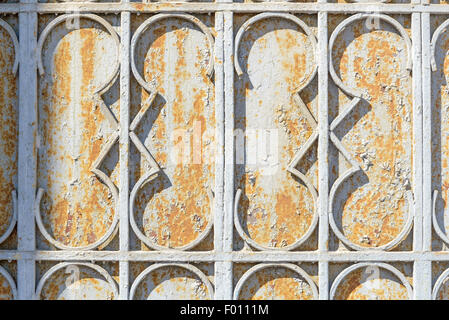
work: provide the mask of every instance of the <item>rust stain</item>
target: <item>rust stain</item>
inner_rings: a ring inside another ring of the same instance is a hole
[[[449,115],[447,107],[449,97],[447,81],[449,72],[449,60],[445,52],[449,47],[449,39],[446,32],[442,32],[436,47],[436,53],[435,57],[437,66],[437,71],[433,73],[432,82],[432,142],[432,180],[432,190],[438,190],[441,197],[437,200],[436,213],[438,220],[442,222],[439,226],[444,233],[447,233],[448,227],[446,213],[448,205],[449,175],[449,165],[447,158],[449,155],[448,115]],[[431,23],[435,27],[443,22],[440,18],[435,17]]]
[[[39,150],[39,180],[46,191],[41,207],[41,213],[47,228],[56,240],[73,247],[83,246],[93,243],[106,233],[111,224],[114,211],[114,200],[110,191],[91,171],[94,162],[98,157],[103,146],[111,131],[103,113],[93,100],[95,85],[102,81],[94,71],[99,68],[98,61],[101,57],[100,50],[106,41],[111,41],[95,28],[83,28],[69,33],[60,40],[53,54],[53,70],[51,82],[47,79],[41,90],[41,108],[40,117],[41,141],[44,145]]]
[[[239,50],[242,56],[241,62],[246,74],[236,86],[236,129],[242,129],[246,134],[246,159],[244,164],[237,164],[236,180],[238,188],[244,191],[238,208],[243,227],[251,238],[258,243],[270,247],[283,247],[292,244],[308,230],[314,214],[314,205],[311,193],[299,180],[286,171],[287,166],[301,146],[307,141],[314,129],[310,126],[294,101],[292,96],[311,73],[313,57],[309,40],[296,26],[277,19],[271,19],[270,22],[264,21],[254,24],[245,34]],[[316,183],[315,170],[308,170],[313,164],[313,159],[307,159],[300,168]],[[264,139],[264,134],[267,141],[261,145],[269,145],[270,162],[263,162],[265,150],[261,150],[257,144]],[[314,113],[315,104],[313,100],[305,100],[307,107]],[[251,131],[256,132],[254,140],[251,136]]]
[[[214,189],[214,162],[208,156],[208,152],[214,152],[215,116],[213,86],[205,73],[205,52],[201,49],[206,47],[205,36],[189,24],[176,19],[161,22],[150,31],[152,40],[138,54],[145,58],[143,65],[145,81],[155,83],[159,96],[150,108],[148,122],[143,122],[137,131],[163,170],[162,174],[139,192],[135,202],[135,214],[139,217],[144,233],[158,245],[170,247],[179,247],[191,243],[204,231],[211,218],[212,211],[211,200],[208,194]],[[134,172],[136,180],[149,169],[142,158],[140,169]],[[139,87],[140,92],[138,101],[144,101],[149,95]],[[137,110],[140,106],[134,105]],[[169,49],[171,54],[167,55]]]
[[[76,280],[74,273],[71,272],[71,269],[64,268],[59,270],[50,277],[46,282],[41,293],[40,299],[45,300],[111,300],[115,299],[113,290],[108,282],[99,274],[94,270],[79,265],[79,278]]]
[[[335,46],[334,61],[344,83],[352,87],[362,90],[365,100],[356,107],[351,118],[341,124],[340,132],[345,132],[342,142],[361,165],[365,178],[359,177],[342,183],[352,184],[350,188],[338,195],[344,203],[341,209],[342,231],[351,242],[366,247],[376,247],[386,244],[394,239],[404,227],[408,206],[405,195],[406,191],[411,189],[412,183],[413,146],[411,77],[405,72],[405,43],[397,33],[381,30],[366,32],[363,21],[348,28],[355,40],[339,37]],[[345,98],[340,98],[340,106],[345,105]]]
[[[13,212],[11,192],[15,189],[17,170],[17,137],[18,133],[17,126],[17,105],[18,101],[17,92],[17,83],[16,78],[11,69],[15,56],[14,48],[12,40],[7,32],[2,27],[0,30],[0,39],[2,39],[0,47],[0,107],[0,156],[0,236],[2,236],[7,229]]]
[[[134,298],[136,300],[160,300],[164,299],[177,300],[209,300],[210,295],[205,284],[194,274],[191,272],[182,268],[176,267],[164,267],[151,272],[147,277],[142,280],[135,293]]]
[[[11,287],[6,279],[1,274],[0,276],[0,300],[12,300],[13,298],[13,292]]]
[[[355,270],[345,277],[338,287],[334,297],[335,300],[408,300],[408,293],[406,287],[393,275],[386,275],[381,268],[380,277],[371,278],[371,272],[366,273],[364,268]]]
[[[248,278],[241,290],[239,299],[244,300],[310,300],[314,299],[313,292],[306,280],[289,269],[281,268],[267,268],[255,273]]]

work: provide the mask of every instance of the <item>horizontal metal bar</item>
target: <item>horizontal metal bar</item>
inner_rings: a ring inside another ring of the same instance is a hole
[[[350,14],[364,12],[377,12],[393,14],[427,13],[434,14],[449,14],[449,6],[442,4],[432,4],[428,5],[414,4],[373,4],[362,6],[357,3],[351,3],[343,4],[337,3],[276,3],[276,5],[270,3],[181,3],[74,3],[6,3],[0,4],[0,14],[12,14],[22,12],[37,12],[42,14],[49,13],[83,12],[104,13],[117,14],[121,12],[141,13],[172,12],[210,13],[222,11],[230,11],[238,13],[278,12],[307,13],[311,14],[321,12]]]
[[[163,261],[180,262],[205,262],[232,261],[237,263],[254,262],[318,262],[322,261],[337,262],[372,261],[401,261],[405,262],[410,261],[449,261],[449,252],[394,252],[364,251],[360,252],[354,251],[321,253],[317,251],[295,252],[232,252],[226,253],[204,252],[151,251],[136,251],[132,252],[104,251],[40,251],[32,252],[6,251],[0,251],[0,260],[4,260],[14,261],[22,259],[34,259],[38,261],[133,261],[159,262]]]

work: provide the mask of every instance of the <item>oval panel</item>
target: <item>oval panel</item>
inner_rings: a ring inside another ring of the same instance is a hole
[[[66,26],[68,22],[57,25],[50,33],[43,47],[42,54],[45,73],[39,82],[39,131],[40,141],[38,159],[38,185],[46,191],[40,205],[40,211],[45,228],[54,239],[66,246],[75,247],[82,247],[96,242],[108,231],[113,222],[115,201],[113,193],[92,171],[94,164],[114,130],[105,113],[94,98],[94,94],[100,87],[111,71],[111,61],[118,60],[115,41],[105,29],[96,22],[80,18],[80,29],[71,29]],[[106,172],[107,175],[114,175],[114,172]]]
[[[242,77],[236,79],[235,110],[236,164],[235,174],[236,188],[241,189],[242,193],[238,206],[239,221],[246,235],[259,245],[271,248],[282,248],[293,244],[304,235],[311,227],[315,211],[314,197],[302,181],[287,171],[288,166],[298,151],[312,134],[314,128],[307,120],[307,115],[303,113],[294,98],[299,88],[313,73],[315,58],[312,43],[302,29],[293,22],[276,17],[272,17],[253,23],[243,35],[240,43],[238,58],[243,71]],[[313,150],[296,168],[316,182],[315,170],[309,170],[316,160]],[[308,88],[299,94],[313,115],[315,107],[313,100],[316,95],[316,90]]]
[[[360,92],[363,98],[334,131],[350,154],[360,165],[362,170],[342,182],[334,200],[334,213],[337,225],[346,238],[352,243],[362,247],[378,247],[388,244],[396,238],[404,228],[410,210],[406,195],[413,184],[412,178],[413,160],[413,127],[412,86],[411,77],[406,67],[408,49],[406,43],[399,33],[390,25],[383,21],[379,21],[380,29],[369,30],[366,18],[347,26],[337,37],[334,43],[332,60],[337,73],[345,85],[355,91]],[[338,103],[342,113],[342,108],[347,106],[348,101],[346,97],[340,96]],[[343,168],[346,164],[340,163]]]
[[[135,48],[136,66],[145,81],[155,87],[157,95],[135,132],[161,168],[159,175],[137,191],[134,203],[134,215],[139,230],[154,244],[162,247],[177,248],[186,246],[198,239],[212,220],[212,194],[215,183],[215,124],[214,87],[207,74],[207,66],[211,52],[205,34],[191,22],[172,17],[157,22],[142,34]],[[134,174],[134,182],[149,171],[148,161],[135,149],[131,154],[132,163],[135,167]],[[132,108],[137,112],[149,97],[149,93],[135,83],[133,90]]]

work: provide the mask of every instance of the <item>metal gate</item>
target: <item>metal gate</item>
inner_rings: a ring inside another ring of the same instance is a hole
[[[0,299],[447,299],[449,295],[449,215],[448,211],[449,182],[449,59],[449,7],[445,1],[346,2],[342,0],[293,2],[212,1],[184,2],[73,2],[5,0],[0,3],[0,189]]]

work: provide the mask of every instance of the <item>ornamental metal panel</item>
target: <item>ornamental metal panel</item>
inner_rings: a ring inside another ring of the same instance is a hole
[[[0,2],[0,299],[293,299],[449,299],[448,132],[448,92],[449,9],[445,1],[414,0],[318,1],[81,1],[12,0]]]

